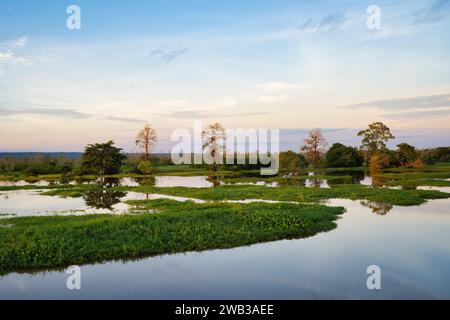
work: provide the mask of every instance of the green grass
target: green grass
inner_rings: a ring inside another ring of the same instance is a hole
[[[336,227],[335,220],[345,210],[340,207],[330,207],[321,205],[273,204],[255,203],[249,204],[212,203],[206,204],[181,203],[168,200],[135,201],[141,208],[161,210],[159,214],[125,215],[113,216],[109,215],[50,217],[33,217],[11,218],[0,220],[0,231],[0,275],[15,271],[35,269],[48,269],[62,267],[72,264],[81,264],[133,258],[162,254],[223,248],[228,248],[284,239],[309,237]]]
[[[435,186],[439,187],[450,186],[450,181],[444,180],[450,178],[450,163],[441,163],[437,164],[424,166],[423,168],[392,168],[383,170],[383,173],[379,176],[386,181],[385,185],[392,186],[414,187],[421,186]]]
[[[406,206],[411,205],[418,205],[423,203],[430,199],[450,198],[450,194],[437,191],[427,190],[396,190],[385,188],[373,188],[361,185],[338,185],[331,188],[314,188],[295,186],[288,186],[277,188],[269,188],[264,186],[232,185],[221,186],[214,188],[193,188],[179,187],[165,188],[147,187],[143,186],[139,187],[123,187],[111,188],[112,190],[131,191],[147,193],[153,193],[215,201],[228,200],[261,199],[266,200],[292,201],[301,203],[308,202],[316,202],[332,198],[342,198],[356,200],[368,200],[382,202],[389,204]],[[94,186],[88,187],[83,186],[75,188],[51,190],[45,193],[47,195],[68,197],[73,196],[77,197],[82,195],[88,191],[96,190]]]
[[[446,180],[438,179],[426,178],[422,178],[424,179],[412,179],[396,180],[385,183],[387,184],[385,185],[392,186],[412,187],[423,186],[428,186],[445,187],[450,186],[450,181]]]
[[[446,179],[450,178],[450,172],[434,172],[414,171],[410,171],[412,172],[392,173],[384,173],[380,174],[380,177],[387,179],[396,181],[397,180],[411,180],[434,179]]]
[[[349,167],[339,168],[335,168],[329,167],[331,168],[308,168],[307,171],[310,172],[326,172],[324,173],[331,172],[363,172],[368,169],[364,167]]]

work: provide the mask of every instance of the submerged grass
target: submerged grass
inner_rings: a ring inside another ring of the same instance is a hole
[[[312,236],[319,232],[327,231],[336,227],[335,219],[344,212],[344,208],[319,205],[280,204],[255,203],[249,204],[212,203],[204,204],[183,203],[163,199],[158,200],[135,201],[134,205],[147,209],[156,209],[162,213],[141,215],[122,215],[116,216],[104,215],[50,217],[33,217],[11,218],[0,220],[0,229],[0,274],[29,269],[45,269],[62,267],[72,264],[81,264],[156,255],[160,254],[234,247],[289,238],[300,238]]]

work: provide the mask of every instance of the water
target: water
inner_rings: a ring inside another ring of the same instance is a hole
[[[15,190],[13,191],[6,191],[0,192],[0,218],[6,218],[14,216],[32,216],[55,215],[74,215],[97,214],[101,213],[110,214],[116,214],[133,213],[133,207],[123,203],[123,201],[132,200],[143,200],[151,198],[156,198],[155,195],[148,195],[143,193],[129,192],[124,192],[107,190],[88,192],[85,196],[76,198],[49,196],[42,195],[43,190]]]
[[[117,178],[87,179],[70,180],[65,179],[59,180],[42,180],[28,181],[24,180],[14,181],[10,181],[0,180],[0,186],[39,186],[60,185],[69,184],[67,185],[84,184],[94,184],[96,183],[108,186],[124,186],[131,187],[144,186],[167,187],[179,187],[202,188],[207,188],[215,186],[217,183],[211,178],[207,176],[189,176],[185,177],[179,176],[150,176],[146,178],[141,177],[137,178],[126,177],[124,178]]]
[[[275,181],[271,182],[267,181],[246,182],[227,183],[226,183],[222,181],[220,184],[221,185],[229,185],[227,186],[234,185],[250,185],[261,186],[274,187],[278,187],[279,185],[279,183]]]
[[[0,186],[3,187],[23,186],[49,186],[51,183],[52,182],[48,180],[28,181],[23,180],[15,181],[0,180]]]
[[[129,299],[318,299],[326,298],[335,299],[395,299],[450,298],[450,199],[434,200],[420,206],[407,207],[389,206],[380,211],[380,204],[367,202],[336,199],[327,203],[346,207],[347,211],[338,222],[337,229],[306,239],[279,241],[232,249],[158,256],[129,262],[113,262],[82,266],[82,290],[68,291],[65,286],[68,275],[61,271],[30,274],[10,274],[0,279],[0,299],[24,299],[92,299],[96,298]],[[382,273],[381,290],[368,290],[366,286],[367,275],[366,270],[369,265],[379,265]]]
[[[134,192],[124,192],[105,189],[100,191],[89,191],[84,196],[75,198],[67,197],[48,196],[41,194],[45,191],[39,190],[21,190],[5,191],[0,194],[0,218],[32,216],[67,215],[107,214],[150,213],[154,211],[142,211],[133,206],[129,205],[123,202],[130,200],[143,200],[168,199],[182,202],[189,201],[196,203],[207,203],[208,201],[194,198],[159,194],[153,194]],[[223,202],[248,203],[254,202],[277,203],[296,203],[294,202],[264,200],[258,199],[248,199],[244,200],[228,200]]]
[[[415,189],[422,190],[432,190],[444,192],[450,193],[450,187],[446,187],[430,186],[419,186]]]
[[[214,182],[209,181],[207,176],[190,176],[186,177],[176,176],[157,176],[155,186],[158,187],[179,187],[202,188],[209,188],[214,186]]]
[[[347,172],[332,172],[326,174],[335,175],[347,175],[352,177],[349,179],[333,179],[329,181],[325,179],[314,179],[315,172],[308,172],[309,179],[304,180],[292,179],[280,182],[269,182],[262,179],[260,181],[250,182],[226,183],[222,181],[220,177],[197,176],[150,176],[147,178],[133,178],[129,177],[121,178],[107,178],[91,180],[44,180],[28,181],[24,180],[14,181],[0,181],[0,186],[43,186],[69,184],[69,185],[82,184],[93,184],[97,183],[109,186],[119,186],[134,187],[143,186],[166,187],[212,188],[221,185],[261,185],[271,187],[275,187],[285,185],[295,185],[300,186],[328,188],[333,185],[353,183],[359,184],[372,185],[372,178],[361,172],[356,172],[351,171]],[[262,178],[259,175],[249,175],[252,177]],[[243,178],[248,175],[242,175]]]

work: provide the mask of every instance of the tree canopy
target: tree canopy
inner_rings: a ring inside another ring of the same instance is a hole
[[[122,152],[122,149],[115,147],[113,140],[106,143],[102,143],[90,144],[86,146],[83,154],[81,159],[80,170],[82,174],[95,174],[100,175],[115,174],[120,172],[120,169],[126,157]]]
[[[376,122],[369,124],[368,129],[363,130],[358,132],[358,136],[362,136],[362,142],[361,149],[368,153],[369,157],[379,152],[381,152],[387,149],[386,143],[391,139],[395,139],[395,137],[391,134],[390,130],[386,125],[381,122]]]
[[[287,170],[291,173],[297,173],[301,170],[305,168],[307,164],[305,157],[302,155],[289,150],[290,151],[282,152],[279,155],[280,170]]]
[[[326,155],[326,162],[328,167],[357,167],[363,165],[363,159],[354,147],[346,146],[340,143],[334,143],[328,151]]]

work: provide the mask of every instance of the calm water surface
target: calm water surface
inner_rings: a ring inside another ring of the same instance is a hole
[[[105,189],[101,191],[94,191],[88,192],[82,197],[73,198],[42,195],[43,190],[22,190],[6,191],[0,192],[0,219],[4,218],[20,216],[70,215],[103,214],[115,214],[138,213],[133,206],[130,206],[123,202],[129,200],[171,199],[178,201],[192,201],[198,203],[204,203],[205,201],[198,199],[158,194],[150,194],[134,192],[122,192]]]
[[[51,272],[32,274],[10,274],[0,279],[0,299],[24,298],[35,299],[53,298],[58,299],[128,298],[139,299],[216,299],[250,299],[257,298],[277,299],[366,298],[370,299],[439,298],[450,298],[450,199],[434,200],[420,206],[405,207],[391,206],[375,202],[342,200],[329,200],[328,205],[343,206],[348,210],[338,222],[338,226],[335,230],[306,239],[280,241],[232,249],[158,256],[125,263],[117,262],[82,266],[82,291],[68,291],[65,285],[68,275],[63,272]],[[370,291],[366,287],[366,268],[370,265],[379,265],[382,272],[382,289]]]
[[[133,178],[129,177],[121,178],[108,178],[89,180],[44,180],[28,181],[24,180],[14,181],[10,181],[0,180],[0,186],[43,186],[67,184],[91,184],[98,183],[111,186],[122,186],[135,187],[143,185],[146,185],[158,187],[183,187],[200,188],[213,187],[214,185],[207,176],[190,176],[186,177],[180,176],[149,176],[149,178]]]

